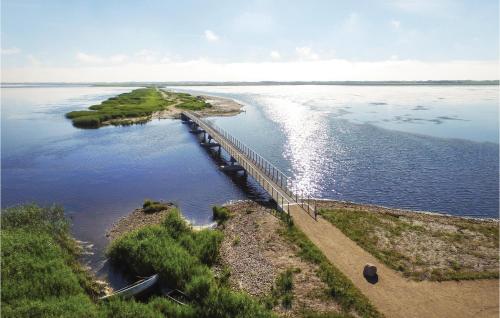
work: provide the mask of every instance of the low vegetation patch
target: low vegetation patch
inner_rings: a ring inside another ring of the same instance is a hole
[[[3,210],[1,218],[2,223],[1,236],[2,243],[1,260],[1,317],[78,317],[85,318],[100,317],[164,317],[166,313],[174,312],[176,309],[170,302],[163,299],[156,299],[147,304],[139,303],[132,300],[126,301],[118,299],[97,303],[95,301],[99,292],[97,284],[78,262],[77,258],[80,248],[69,233],[69,226],[62,208],[55,206],[46,208],[35,205],[23,205]]]
[[[231,214],[228,208],[224,207],[216,206],[214,206],[212,210],[213,210],[213,219],[220,225],[224,224],[231,216]]]
[[[66,118],[71,119],[75,127],[86,128],[97,128],[107,123],[118,125],[129,125],[135,123],[144,123],[153,112],[163,110],[173,103],[164,99],[161,93],[155,88],[140,88],[127,93],[124,93],[114,97],[110,98],[98,105],[89,106],[89,110],[73,111],[66,114]],[[132,117],[139,120],[131,120]]]
[[[98,128],[106,124],[124,126],[147,123],[150,120],[153,113],[165,110],[170,107],[196,111],[212,107],[212,105],[201,98],[184,93],[178,93],[161,91],[154,87],[136,89],[130,92],[121,94],[110,98],[98,105],[89,106],[89,110],[72,111],[66,114],[66,118],[71,119],[75,127],[84,128]]]
[[[145,213],[153,213],[162,211],[167,210],[170,208],[170,204],[158,201],[154,201],[152,200],[146,199],[143,204],[143,209]]]
[[[324,218],[332,223],[351,239],[391,268],[401,272],[406,276],[418,280],[454,280],[488,278],[498,278],[499,257],[498,253],[499,243],[499,223],[477,220],[425,214],[386,210],[379,208],[380,211],[368,211],[360,207],[353,206],[341,208],[325,208],[319,212]]]
[[[193,231],[177,210],[171,210],[161,225],[145,227],[125,235],[114,241],[109,250],[108,254],[112,262],[130,274],[140,276],[148,276],[158,272],[161,282],[171,288],[177,288],[186,292],[191,301],[188,306],[182,308],[188,313],[184,316],[177,313],[170,313],[170,317],[273,317],[272,313],[246,294],[232,291],[215,278],[210,268],[217,260],[219,255],[219,248],[224,235],[219,231],[209,230]]]

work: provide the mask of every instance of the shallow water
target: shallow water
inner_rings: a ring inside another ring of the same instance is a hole
[[[245,103],[245,113],[232,117],[211,119],[239,138],[290,175],[301,190],[321,198],[333,198],[423,210],[441,211],[459,215],[470,214],[498,217],[498,98],[493,87],[356,87],[338,86],[254,87],[198,87],[190,89],[235,98]],[[76,237],[93,245],[94,254],[86,258],[101,276],[108,276],[115,286],[122,284],[121,276],[104,266],[105,230],[116,220],[139,206],[145,198],[170,200],[179,204],[187,218],[199,225],[210,222],[212,205],[235,199],[267,198],[251,179],[226,175],[217,169],[218,164],[205,149],[199,147],[194,136],[178,120],[164,120],[128,127],[106,127],[95,130],[75,129],[63,115],[68,111],[85,108],[131,88],[79,87],[65,86],[21,87],[2,87],[2,154],[2,207],[32,201],[44,204],[61,203],[72,218]],[[428,120],[403,120],[399,118],[422,118]]]

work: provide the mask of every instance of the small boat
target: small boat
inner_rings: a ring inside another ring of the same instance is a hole
[[[118,297],[129,298],[135,295],[139,294],[144,291],[156,284],[159,278],[158,274],[148,277],[142,279],[130,285],[120,289],[109,295],[104,296],[99,298],[99,300],[103,300],[108,299],[114,297]]]

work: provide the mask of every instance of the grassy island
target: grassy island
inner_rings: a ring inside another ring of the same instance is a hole
[[[157,88],[152,87],[137,89],[108,99],[100,104],[91,106],[90,105],[89,110],[73,111],[66,114],[66,118],[71,119],[75,127],[84,128],[98,128],[104,125],[129,125],[148,122],[151,118],[153,113],[166,110],[170,107],[192,110],[200,110],[212,106],[201,99],[189,94],[181,93],[166,92]]]

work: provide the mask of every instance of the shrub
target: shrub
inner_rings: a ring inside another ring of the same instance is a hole
[[[222,233],[218,231],[205,230],[195,233],[180,214],[179,210],[175,210],[168,214],[160,226],[148,226],[135,231],[120,238],[111,245],[108,254],[113,263],[122,265],[126,271],[135,275],[144,276],[159,272],[161,281],[171,288],[177,288],[185,291],[192,301],[189,308],[184,310],[173,305],[153,300],[153,307],[161,310],[163,314],[175,317],[178,313],[184,317],[272,317],[271,313],[261,305],[245,294],[237,293],[217,284],[213,274],[207,264],[213,264],[217,259],[222,238]]]
[[[226,222],[231,216],[231,214],[229,210],[225,207],[214,206],[212,209],[213,211],[213,219],[220,225]]]
[[[169,209],[169,204],[157,201],[153,201],[148,199],[146,199],[143,204],[143,209],[145,213],[153,213],[163,211]]]
[[[78,246],[69,234],[69,227],[62,208],[56,206],[45,208],[32,204],[14,207],[3,210],[1,216],[2,222],[1,239],[2,243],[1,256],[1,266],[2,316],[10,317],[96,317],[97,310],[86,292],[91,292],[94,287],[91,279],[77,261]]]
[[[101,119],[97,116],[91,115],[87,116],[78,117],[73,119],[73,124],[75,127],[84,128],[95,128],[99,127],[101,123]]]
[[[119,298],[115,298],[105,302],[101,302],[101,311],[104,317],[123,318],[133,318],[137,317],[152,318],[163,318],[165,317],[163,313],[158,306],[153,306],[159,302],[155,302],[154,304],[146,304],[134,301],[135,300],[124,300]]]
[[[167,215],[162,224],[164,227],[173,238],[178,238],[183,234],[190,233],[191,231],[190,227],[187,223],[182,217],[181,212],[177,209],[172,209],[172,211]]]

